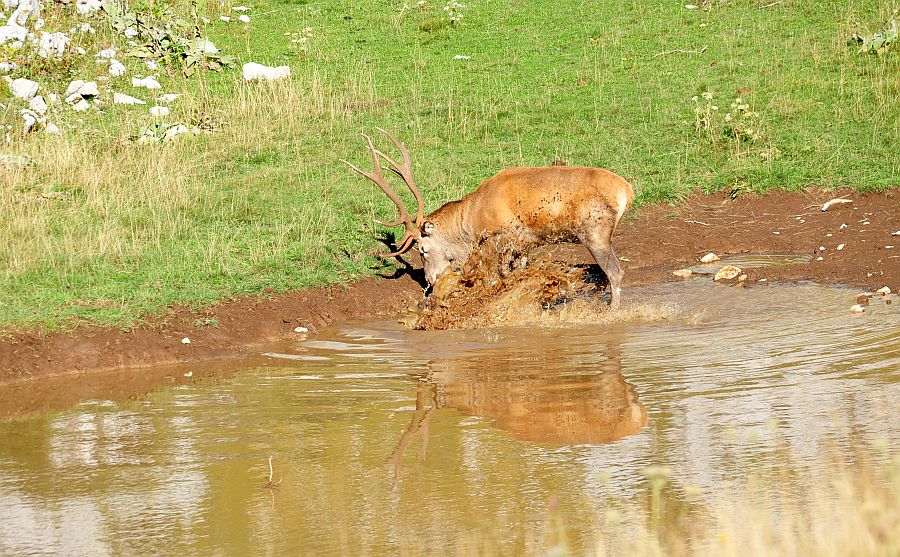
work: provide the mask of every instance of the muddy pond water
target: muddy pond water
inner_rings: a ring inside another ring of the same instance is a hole
[[[801,498],[826,450],[852,457],[859,446],[900,443],[900,305],[873,301],[865,315],[850,314],[856,291],[810,285],[758,285],[746,288],[716,285],[707,278],[626,290],[626,302],[667,309],[647,319],[636,317],[606,323],[459,331],[410,331],[393,321],[339,324],[308,338],[265,348],[257,359],[220,365],[171,368],[159,376],[162,385],[135,393],[86,388],[82,402],[64,402],[54,409],[15,408],[29,399],[21,389],[0,389],[7,416],[0,421],[0,555],[338,555],[453,554],[487,539],[496,554],[521,554],[539,546],[551,516],[563,516],[570,549],[578,555],[594,546],[608,501],[646,500],[646,467],[656,464],[670,466],[676,486],[670,497],[691,491],[697,506],[719,498],[751,475],[780,469],[779,491]],[[116,374],[97,379],[112,385]]]

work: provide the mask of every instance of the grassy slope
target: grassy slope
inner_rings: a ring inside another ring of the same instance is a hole
[[[227,295],[289,289],[350,279],[370,272],[375,247],[372,217],[393,217],[392,206],[374,187],[336,162],[341,157],[368,165],[359,135],[378,126],[394,131],[410,149],[429,210],[463,194],[504,166],[546,164],[559,157],[573,164],[606,166],[632,180],[640,202],[675,201],[692,188],[750,190],[848,185],[863,189],[883,189],[900,184],[899,113],[900,51],[881,58],[858,55],[844,44],[851,31],[874,30],[890,15],[889,3],[874,1],[783,2],[769,8],[748,0],[713,2],[709,9],[686,10],[681,2],[504,2],[485,0],[468,6],[462,27],[439,26],[442,2],[424,10],[400,10],[401,2],[257,3],[250,26],[212,22],[209,36],[243,60],[293,65],[294,80],[272,87],[240,84],[236,71],[193,78],[161,77],[165,91],[186,91],[173,113],[173,120],[206,117],[219,131],[167,145],[142,146],[120,142],[150,120],[142,110],[114,108],[99,116],[82,116],[97,132],[75,147],[72,130],[63,138],[34,137],[9,149],[35,157],[36,166],[6,174],[0,185],[0,237],[0,323],[56,328],[76,318],[123,325],[174,302],[207,303]],[[739,95],[760,115],[767,136],[754,144],[736,146],[721,135],[722,115]],[[710,90],[718,107],[713,139],[695,131],[692,96]],[[307,54],[296,55],[285,34],[310,27]],[[29,194],[53,190],[72,192],[71,200],[22,202]]]

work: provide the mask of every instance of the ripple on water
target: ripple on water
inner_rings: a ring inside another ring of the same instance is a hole
[[[598,510],[622,498],[641,501],[647,485],[642,472],[648,464],[667,464],[677,480],[673,493],[689,485],[699,488],[694,504],[711,506],[749,474],[779,473],[779,489],[800,496],[815,478],[815,466],[827,450],[852,458],[855,442],[900,441],[897,407],[900,395],[900,306],[873,302],[866,314],[850,315],[854,291],[808,285],[735,288],[703,279],[626,290],[626,318],[458,331],[411,331],[390,321],[339,325],[307,340],[271,346],[264,365],[257,361],[234,375],[161,388],[137,403],[102,401],[0,423],[0,554],[111,553],[246,553],[265,546],[275,553],[393,553],[422,546],[432,553],[454,553],[459,532],[479,532],[510,554],[525,552],[524,532],[543,532],[550,500],[565,517],[575,553],[594,547]],[[270,456],[278,489],[266,489]]]

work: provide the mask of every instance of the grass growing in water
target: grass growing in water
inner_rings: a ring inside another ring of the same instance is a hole
[[[63,136],[16,137],[6,151],[33,157],[35,165],[4,171],[0,186],[0,324],[56,328],[80,320],[123,325],[175,302],[206,304],[224,296],[347,281],[369,273],[376,263],[373,218],[393,218],[391,202],[336,161],[366,159],[359,134],[380,126],[393,131],[409,146],[429,210],[462,195],[505,166],[548,164],[556,159],[611,168],[635,184],[638,204],[678,200],[693,189],[743,191],[849,185],[864,191],[897,186],[900,167],[897,97],[900,92],[900,55],[866,56],[846,44],[852,33],[880,28],[892,13],[884,2],[706,2],[690,11],[681,3],[566,2],[558,3],[487,1],[463,8],[464,18],[451,22],[442,2],[407,5],[397,2],[274,2],[255,7],[248,25],[220,22],[217,4],[199,6],[212,21],[204,31],[226,52],[246,61],[292,65],[294,79],[275,85],[243,84],[235,72],[161,75],[164,91],[187,93],[174,106],[171,121],[200,122],[216,131],[167,144],[137,145],[126,140],[152,121],[145,109],[110,107],[104,114],[68,113],[62,108]],[[97,75],[90,63],[67,68],[57,82]],[[708,120],[698,121],[696,96],[711,103]],[[4,98],[6,122],[17,119],[16,103]],[[33,74],[43,84],[46,70]]]

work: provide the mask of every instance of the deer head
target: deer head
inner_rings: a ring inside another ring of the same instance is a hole
[[[376,184],[398,208],[399,216],[397,220],[389,222],[375,221],[380,224],[391,227],[403,224],[405,228],[405,233],[394,252],[378,256],[382,258],[396,257],[409,251],[416,242],[424,261],[424,270],[428,284],[433,284],[439,275],[453,260],[453,256],[446,249],[440,249],[441,240],[437,237],[434,222],[424,220],[423,212],[424,204],[422,196],[413,179],[410,156],[407,148],[392,135],[383,129],[376,128],[386,135],[402,154],[402,164],[375,148],[371,137],[364,135],[375,168],[370,172],[365,171],[345,160],[340,161]],[[411,191],[417,203],[416,216],[414,220],[395,191],[391,187],[385,178],[381,164],[382,159],[390,165],[390,170],[400,177]]]

